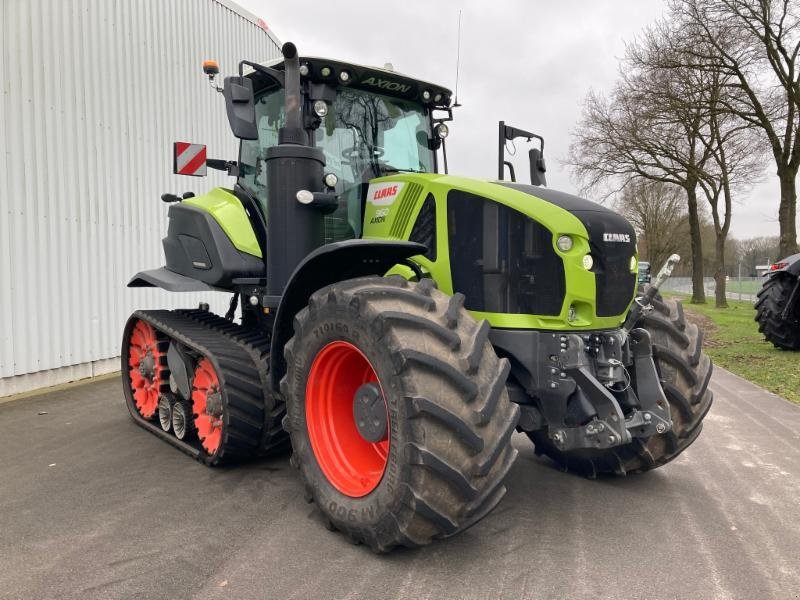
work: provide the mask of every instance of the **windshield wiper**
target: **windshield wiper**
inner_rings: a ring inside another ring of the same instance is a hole
[[[392,166],[387,164],[377,165],[377,170],[382,173],[399,172],[424,173],[427,171],[408,168],[400,168]]]

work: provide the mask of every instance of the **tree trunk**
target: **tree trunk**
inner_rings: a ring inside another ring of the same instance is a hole
[[[784,258],[798,252],[796,220],[796,209],[797,193],[796,184],[797,170],[787,166],[779,166],[778,173],[781,189],[781,196],[779,210],[780,242],[780,255],[777,259]]]
[[[715,288],[715,304],[717,308],[727,308],[726,283],[725,254],[725,245],[726,237],[725,233],[717,233],[715,243],[715,268],[714,277],[716,285]]]
[[[692,297],[691,302],[694,304],[705,304],[706,302],[703,280],[703,257],[701,232],[697,201],[696,188],[696,184],[688,184],[686,187],[691,246],[692,258]]]

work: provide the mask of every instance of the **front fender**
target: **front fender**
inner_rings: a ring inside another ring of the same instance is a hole
[[[777,261],[771,266],[780,266],[780,268],[768,270],[764,275],[770,277],[779,273],[787,273],[794,276],[800,276],[800,253],[798,253]]]
[[[364,239],[356,239],[328,244],[319,248],[307,256],[294,271],[285,288],[277,310],[271,341],[270,368],[272,387],[276,392],[286,369],[283,348],[293,334],[293,318],[307,303],[311,295],[317,290],[339,281],[370,275],[383,275],[395,265],[413,256],[424,254],[427,250],[426,246],[412,242]]]

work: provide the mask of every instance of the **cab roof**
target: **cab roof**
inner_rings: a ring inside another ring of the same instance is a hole
[[[387,69],[361,65],[326,58],[310,57],[300,57],[301,69],[304,64],[308,69],[308,74],[303,77],[314,83],[344,86],[418,102],[434,108],[447,108],[451,105],[452,92],[448,88],[427,82]],[[284,70],[284,59],[275,59],[260,64],[278,70]]]

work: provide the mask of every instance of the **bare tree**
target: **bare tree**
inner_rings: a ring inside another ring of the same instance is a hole
[[[712,154],[701,138],[707,117],[707,108],[700,100],[691,101],[703,86],[698,80],[704,74],[695,71],[657,70],[637,66],[636,45],[628,49],[628,58],[621,71],[620,79],[609,98],[591,92],[587,97],[581,122],[574,132],[567,163],[573,166],[574,172],[587,192],[608,184],[617,191],[640,179],[678,186],[685,191],[690,232],[693,291],[692,303],[704,303],[702,240],[698,206],[698,188]]]
[[[685,232],[688,227],[688,216],[685,206],[683,190],[675,186],[643,179],[630,183],[614,204],[616,210],[628,219],[637,231],[640,255],[656,268],[660,267],[670,255],[680,252],[685,245],[679,233]]]
[[[677,66],[711,70],[722,74],[726,79],[725,84],[735,92],[722,96],[727,110],[762,130],[767,138],[775,163],[781,191],[779,214],[781,255],[797,253],[796,205],[797,201],[796,181],[800,162],[800,4],[796,0],[670,0],[671,13],[678,22],[672,42],[681,48],[683,59]]]
[[[633,108],[642,121],[625,141],[630,148],[671,167],[669,176],[686,191],[692,246],[693,302],[703,301],[703,246],[697,200],[698,188],[709,204],[714,231],[714,257],[713,268],[716,285],[715,300],[718,307],[727,307],[725,249],[732,216],[733,192],[754,183],[763,164],[764,150],[754,132],[754,125],[728,110],[737,88],[730,85],[731,76],[715,69],[690,66],[685,56],[694,52],[674,44],[675,32],[673,22],[661,21],[646,30],[639,40],[627,47],[621,77],[614,101]],[[663,182],[664,171],[663,167],[641,176]],[[595,176],[603,172],[596,165],[584,164]],[[641,134],[641,126],[647,127],[647,134]],[[626,160],[636,153],[628,153]]]

